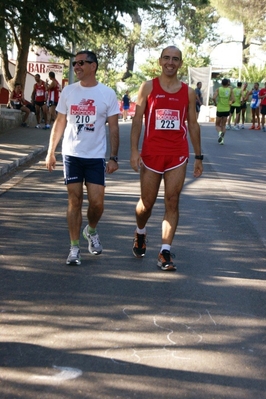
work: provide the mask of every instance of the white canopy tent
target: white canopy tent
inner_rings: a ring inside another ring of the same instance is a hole
[[[204,104],[201,108],[199,117],[199,121],[206,122],[215,117],[216,112],[216,108],[212,106],[209,106],[209,99],[213,92],[213,86],[211,78],[212,74],[212,66],[202,67],[198,68],[190,67],[188,68],[189,78],[189,86],[195,89],[198,82],[202,82],[202,90],[201,88],[203,99],[203,104]]]

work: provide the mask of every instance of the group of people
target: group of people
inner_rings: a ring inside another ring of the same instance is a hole
[[[51,121],[55,121],[57,113],[56,112],[56,107],[58,103],[61,89],[60,83],[56,80],[54,71],[50,71],[48,77],[49,75],[50,83],[48,79],[44,82],[41,78],[39,74],[35,74],[35,82],[32,93],[31,98],[31,102],[26,101],[24,97],[24,93],[22,87],[20,83],[15,83],[14,90],[10,94],[9,99],[9,103],[12,108],[16,109],[21,110],[24,114],[22,121],[22,126],[25,127],[27,126],[27,122],[30,112],[34,112],[36,116],[37,123],[36,128],[41,128],[41,120],[44,119],[44,125],[43,129],[49,129]]]
[[[183,63],[181,51],[175,46],[168,46],[162,51],[159,61],[161,72],[160,77],[144,82],[140,87],[131,129],[131,152],[130,163],[133,170],[140,173],[141,194],[135,210],[136,224],[132,249],[135,258],[142,258],[146,255],[147,234],[146,227],[156,200],[162,179],[164,179],[164,197],[165,209],[162,225],[162,238],[156,265],[163,271],[176,271],[171,249],[179,218],[179,199],[184,183],[189,156],[188,131],[195,154],[194,167],[194,177],[199,177],[203,172],[200,131],[196,111],[196,95],[194,90],[179,80],[177,74]],[[73,62],[74,69],[78,82],[65,87],[62,91],[56,108],[57,117],[52,128],[46,160],[46,168],[51,171],[56,167],[56,149],[63,135],[62,147],[64,178],[68,194],[67,218],[70,240],[70,250],[66,261],[67,265],[81,265],[80,242],[80,235],[82,223],[83,184],[85,184],[88,201],[87,224],[83,230],[83,237],[87,240],[89,254],[98,255],[104,251],[97,228],[104,209],[105,176],[118,170],[119,128],[118,122],[119,108],[115,92],[110,88],[97,81],[96,76],[98,62],[96,54],[91,51],[85,50],[77,53]],[[106,121],[109,130],[110,150],[109,159],[106,163]],[[142,148],[139,152],[139,144],[142,130],[143,120],[145,128]]]
[[[252,124],[249,130],[259,130],[266,131],[265,123],[266,107],[266,82],[264,88],[259,89],[259,83],[255,83],[252,89],[248,90],[248,83],[237,82],[237,87],[233,88],[232,87],[229,79],[224,78],[221,83],[220,87],[216,89],[213,98],[214,103],[217,107],[216,118],[216,129],[218,133],[218,143],[222,145],[224,144],[224,138],[226,130],[238,130],[245,128],[245,123],[247,106],[247,102],[251,96],[250,106],[252,115]],[[234,125],[231,127],[231,119],[235,114]],[[240,128],[240,119],[242,123]],[[262,115],[260,122],[260,114]]]

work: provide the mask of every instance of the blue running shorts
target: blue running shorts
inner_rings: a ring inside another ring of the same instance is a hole
[[[90,159],[71,156],[67,155],[63,155],[64,180],[66,185],[68,184],[80,182],[91,183],[100,185],[105,186],[105,177],[106,163],[105,159],[101,158],[90,158]]]

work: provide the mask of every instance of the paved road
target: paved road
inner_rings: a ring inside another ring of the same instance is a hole
[[[98,228],[105,251],[100,257],[88,256],[86,242],[82,241],[83,261],[81,267],[71,268],[65,266],[68,247],[65,213],[67,203],[60,162],[56,171],[49,175],[40,162],[6,184],[0,198],[1,214],[0,281],[1,311],[0,342],[0,397],[4,399],[84,399],[113,399],[118,398],[163,399],[265,399],[266,386],[265,377],[265,309],[266,238],[265,133],[241,131],[227,133],[224,146],[218,145],[215,131],[211,125],[202,124],[202,138],[205,157],[205,174],[196,181],[192,176],[192,161],[188,167],[188,174],[181,201],[180,224],[173,247],[178,271],[174,273],[164,273],[156,268],[156,259],[160,243],[160,223],[163,212],[163,197],[161,192],[148,226],[148,250],[145,259],[135,259],[130,251],[135,227],[134,210],[139,193],[138,175],[129,168],[129,135],[130,123],[121,124],[120,171],[107,178],[105,213]]]

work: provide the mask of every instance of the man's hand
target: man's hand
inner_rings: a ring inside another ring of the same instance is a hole
[[[118,170],[119,166],[117,162],[113,160],[109,160],[106,165],[106,172],[107,174],[111,174],[117,170]]]
[[[46,159],[46,167],[50,172],[54,170],[56,165],[56,158],[54,154],[47,154]]]
[[[196,177],[196,178],[201,176],[203,171],[203,169],[202,160],[198,160],[196,159],[194,163],[194,177]]]
[[[142,163],[140,155],[138,151],[132,151],[131,155],[130,162],[132,169],[136,171],[137,172],[139,172],[140,167]]]

